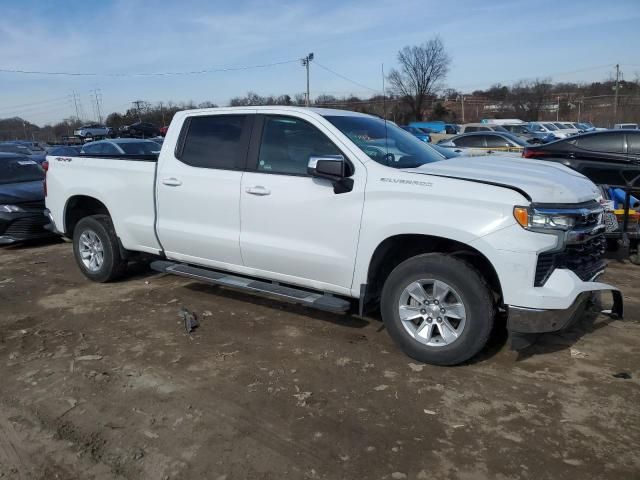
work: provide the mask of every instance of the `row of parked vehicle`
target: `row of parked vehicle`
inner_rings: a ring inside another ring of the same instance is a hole
[[[92,124],[81,126],[74,131],[74,135],[83,139],[87,139],[125,137],[132,137],[145,138],[163,136],[165,135],[168,127],[159,127],[153,123],[140,121],[132,124],[123,126],[117,129],[99,124]]]

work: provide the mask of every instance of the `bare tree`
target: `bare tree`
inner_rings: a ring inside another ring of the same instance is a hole
[[[436,93],[441,87],[441,83],[448,73],[450,61],[440,37],[436,36],[419,46],[405,47],[398,53],[399,70],[393,69],[388,76],[393,92],[402,98],[410,108],[411,114],[416,120],[421,120],[423,116],[423,111],[426,101]]]

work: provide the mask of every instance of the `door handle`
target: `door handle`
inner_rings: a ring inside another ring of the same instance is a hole
[[[259,186],[249,187],[245,189],[246,193],[254,195],[263,196],[270,195],[270,190],[263,186],[257,185]]]
[[[162,182],[164,185],[171,186],[178,186],[182,185],[182,182],[179,180],[173,177],[169,177],[171,178],[166,178],[162,180]]]

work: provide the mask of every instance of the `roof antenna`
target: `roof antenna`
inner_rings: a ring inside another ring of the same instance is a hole
[[[383,62],[381,66],[382,82],[383,105],[383,116],[385,131],[385,142],[386,154],[388,158],[389,153],[388,146],[387,120],[386,118],[387,114],[386,107],[386,100],[385,83],[384,66]]]

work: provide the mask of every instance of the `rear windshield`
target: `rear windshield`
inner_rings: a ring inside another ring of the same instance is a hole
[[[30,149],[25,146],[17,144],[0,144],[0,152],[11,153],[20,153],[26,155],[30,155],[33,153]]]
[[[154,142],[130,142],[126,143],[119,143],[118,145],[126,154],[135,155],[151,155],[159,153],[161,149],[160,145]]]
[[[4,158],[0,157],[0,184],[5,184],[27,182],[43,180],[44,176],[44,172],[37,162],[23,158]]]

